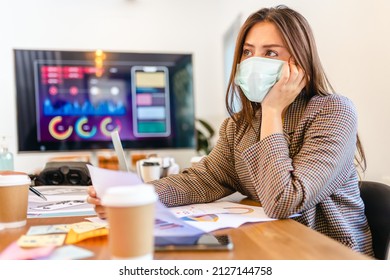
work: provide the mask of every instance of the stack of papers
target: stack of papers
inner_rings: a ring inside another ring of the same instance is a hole
[[[193,227],[197,228],[205,232],[209,232],[224,228],[236,228],[246,223],[261,222],[271,221],[276,219],[269,218],[265,213],[263,207],[250,206],[231,202],[222,201],[203,204],[195,204],[171,208],[170,209],[174,215]]]
[[[47,198],[47,202],[30,191],[29,196],[29,201],[27,214],[29,218],[40,217],[50,217],[73,216],[96,215],[92,205],[86,202],[87,195],[87,186],[36,186],[35,188]]]

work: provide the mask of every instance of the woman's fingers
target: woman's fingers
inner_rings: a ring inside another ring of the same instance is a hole
[[[99,198],[88,196],[86,201],[88,202],[86,203],[97,205],[101,205],[101,202]]]
[[[96,191],[93,186],[89,186],[88,189],[88,196],[86,200],[88,204],[93,204],[94,206],[95,211],[99,218],[104,219],[106,219],[106,214],[105,207],[101,205],[101,201],[97,196]]]
[[[285,90],[295,94],[299,94],[306,84],[305,74],[304,70],[299,66],[294,64],[289,63],[289,79],[283,85],[283,86]]]
[[[89,196],[92,197],[96,197],[97,195],[96,196],[96,191],[94,187],[93,186],[89,186],[87,190]]]
[[[97,213],[98,217],[102,219],[106,219],[106,212],[104,207],[100,205],[96,205],[95,208],[95,212]]]
[[[298,67],[294,64],[289,64],[290,71],[289,82],[290,83],[294,84],[298,78],[299,76],[299,71]]]
[[[282,67],[281,74],[281,76],[278,82],[278,83],[283,84],[287,84],[289,80],[290,76],[290,68],[288,63],[286,62],[285,62]]]
[[[282,67],[280,80],[276,83],[280,86],[285,87],[289,87],[293,88],[299,84],[302,79],[304,75],[304,72],[302,68],[292,63],[287,63],[286,61]]]
[[[93,186],[90,186],[89,185],[87,193],[88,192],[87,202],[91,204],[98,205],[102,204],[101,203],[100,199],[97,196],[96,191]]]
[[[100,206],[101,205],[101,201],[97,196],[96,192],[93,186],[89,186],[88,189],[88,195],[87,200],[86,198],[87,203],[92,204],[96,206]]]
[[[290,84],[293,87],[298,87],[298,86],[304,78],[305,77],[305,73],[303,69],[298,65],[290,63],[289,66],[289,79],[286,83],[286,84]]]
[[[101,205],[100,199],[96,198],[95,198],[88,196],[87,198],[87,202],[90,204],[94,205],[94,209],[99,218],[104,219],[106,219],[106,214],[105,207]]]
[[[306,85],[308,81],[307,79],[304,71],[302,71],[301,76],[299,80],[299,83],[297,87],[299,90],[300,93],[302,90]]]

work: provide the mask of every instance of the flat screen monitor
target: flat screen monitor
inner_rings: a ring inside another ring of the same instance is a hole
[[[114,52],[92,51],[34,50],[15,49],[14,54],[16,89],[18,152],[49,151],[70,151],[108,149],[112,149],[111,132],[117,129],[125,149],[192,149],[196,147],[195,132],[193,80],[192,54]]]

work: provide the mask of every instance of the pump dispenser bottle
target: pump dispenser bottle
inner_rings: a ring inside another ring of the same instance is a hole
[[[14,159],[13,155],[8,149],[8,144],[5,136],[2,136],[0,147],[0,170],[8,170],[13,171],[14,169]]]

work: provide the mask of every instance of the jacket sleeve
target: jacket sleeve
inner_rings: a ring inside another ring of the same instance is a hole
[[[170,176],[151,182],[155,186],[161,202],[167,206],[174,206],[198,203],[204,203],[211,202],[226,196],[235,192],[234,186],[238,183],[235,175],[234,164],[232,158],[232,149],[227,137],[227,130],[229,119],[226,119],[221,126],[219,133],[219,138],[217,143],[208,156],[204,157],[195,167],[188,168],[179,174]]]
[[[288,142],[283,134],[272,134],[247,149],[243,154],[247,164],[261,202],[267,215],[274,218],[284,218],[311,208],[332,194],[350,177],[351,173],[354,169],[354,155],[356,150],[357,130],[357,115],[354,107],[348,99],[330,97],[309,123],[299,129],[305,129],[300,149],[294,156],[290,158]]]

